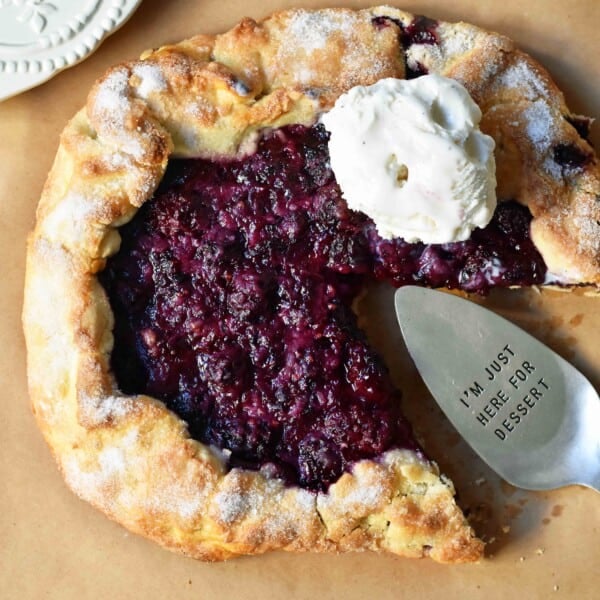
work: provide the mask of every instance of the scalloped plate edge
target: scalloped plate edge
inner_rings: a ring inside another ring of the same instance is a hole
[[[78,0],[0,0],[0,101],[6,99],[44,83],[62,71],[82,61],[95,51],[107,37],[118,30],[129,19],[140,4],[142,0],[89,0],[82,2]]]

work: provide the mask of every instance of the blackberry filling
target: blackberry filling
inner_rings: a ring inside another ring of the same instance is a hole
[[[555,162],[568,171],[575,171],[584,168],[585,166],[593,161],[593,155],[584,151],[574,144],[558,144],[553,149],[553,157]]]
[[[484,294],[493,286],[528,285],[543,282],[546,268],[529,237],[530,214],[516,202],[501,203],[486,230],[476,230],[469,241],[439,245],[409,244],[400,239],[382,240],[368,216],[348,210],[329,166],[326,131],[319,125],[309,128],[294,125],[266,134],[253,155],[234,161],[172,160],[159,190],[121,230],[122,246],[100,275],[115,315],[113,367],[120,389],[127,394],[146,393],[160,399],[188,423],[190,434],[201,442],[219,447],[229,458],[229,466],[259,469],[311,490],[324,490],[357,460],[376,457],[393,448],[418,449],[409,427],[399,412],[399,394],[393,387],[385,367],[360,331],[350,304],[366,283],[377,278],[398,286],[409,283],[462,289]]]
[[[589,142],[590,129],[593,119],[585,116],[575,115],[571,116],[565,116],[565,118],[575,129],[581,138],[582,138]]]
[[[386,16],[377,16],[372,19],[373,24],[378,30],[389,26],[393,23],[400,29],[400,40],[405,52],[411,46],[415,44],[420,44],[439,45],[439,37],[437,33],[438,22],[422,15],[417,15],[406,27],[400,20]],[[409,65],[408,62],[405,62],[405,75],[407,79],[413,79],[428,74],[428,70],[425,66],[418,62]]]

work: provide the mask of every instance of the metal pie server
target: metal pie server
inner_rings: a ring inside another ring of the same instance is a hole
[[[428,388],[456,429],[488,465],[514,486],[531,490],[546,490],[573,484],[580,484],[600,491],[600,398],[589,381],[575,368],[546,346],[507,320],[474,303],[451,294],[413,286],[399,288],[395,295],[396,314],[409,352]]]

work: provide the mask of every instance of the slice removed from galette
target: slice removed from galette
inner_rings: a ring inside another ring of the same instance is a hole
[[[278,13],[260,23],[247,19],[222,36],[202,36],[148,53],[141,60],[114,67],[94,85],[87,104],[66,127],[39,206],[36,227],[29,240],[24,316],[30,391],[36,417],[70,488],[127,528],[192,557],[214,560],[277,549],[300,551],[384,550],[405,556],[430,556],[439,562],[467,562],[481,559],[483,548],[453,500],[453,486],[422,451],[400,410],[399,397],[383,364],[358,327],[351,303],[369,282],[411,283],[483,293],[496,286],[600,284],[600,174],[597,160],[586,138],[590,120],[569,113],[562,95],[543,69],[506,38],[469,25],[438,22],[384,6],[366,10],[298,10]],[[413,78],[435,72],[463,83],[483,113],[481,128],[495,139],[499,204],[490,223],[463,242],[429,244],[383,239],[367,215],[349,210],[329,165],[328,134],[318,119],[347,90],[388,78]]]

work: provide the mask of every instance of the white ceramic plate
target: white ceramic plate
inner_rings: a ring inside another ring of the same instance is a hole
[[[75,64],[90,55],[106,37],[118,29],[134,12],[142,0],[0,0],[0,101],[43,83],[62,70]]]

